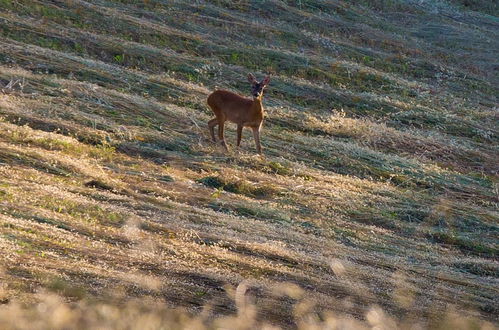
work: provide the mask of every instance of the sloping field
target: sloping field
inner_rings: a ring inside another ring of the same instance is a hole
[[[300,0],[180,1],[140,0],[0,0],[0,328],[124,327],[136,323],[137,328],[170,324],[171,328],[206,326],[232,328],[329,326],[403,328],[415,325],[425,328],[494,328],[499,323],[498,104],[499,14],[495,1],[358,0],[352,1]],[[267,116],[262,133],[264,157],[257,156],[249,130],[244,133],[241,150],[235,150],[235,127],[229,124],[226,135],[232,147],[229,153],[210,142],[206,122],[213,117],[204,100],[217,87],[249,95],[248,71],[260,78],[270,72],[273,77],[264,99]]]

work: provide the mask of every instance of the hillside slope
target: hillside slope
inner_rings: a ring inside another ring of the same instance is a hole
[[[437,328],[442,314],[452,308],[497,326],[499,311],[498,180],[498,9],[494,2],[385,0],[367,1],[286,0],[225,1],[0,0],[0,246],[1,309],[41,299],[38,292],[55,291],[69,302],[112,301],[121,304],[135,297],[182,307],[195,314],[202,311],[212,316],[233,315],[239,306],[235,289],[243,280],[258,307],[256,319],[285,327],[296,325],[303,310],[322,315],[325,310],[362,320],[373,306],[380,306],[389,316]],[[204,100],[217,87],[249,95],[246,73],[273,75],[264,99],[267,116],[261,136],[265,157],[256,156],[250,132],[244,132],[242,150],[234,151],[235,127],[228,125],[226,136],[233,149],[228,153],[210,142],[206,122],[213,117]],[[283,281],[297,286],[282,288]]]

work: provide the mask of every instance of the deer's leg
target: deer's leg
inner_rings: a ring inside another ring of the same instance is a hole
[[[243,126],[242,124],[238,124],[237,127],[237,147],[241,146],[240,145],[242,134]]]
[[[261,146],[260,141],[260,130],[261,126],[256,126],[258,127],[252,127],[255,143],[257,151],[260,154],[262,154]]]
[[[216,117],[208,122],[208,126],[213,143],[214,142],[216,142],[216,140],[214,130],[214,125],[215,127],[218,123],[218,121]]]
[[[218,125],[218,134],[219,140],[220,140],[223,147],[227,150],[228,150],[228,148],[225,141],[224,136],[224,127],[225,121],[220,121]]]

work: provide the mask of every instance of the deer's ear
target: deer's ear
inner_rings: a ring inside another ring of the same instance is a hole
[[[261,83],[264,85],[268,85],[270,81],[270,77],[269,75],[267,76],[263,79]]]
[[[247,78],[250,83],[253,84],[257,83],[257,82],[253,74],[251,73],[249,73]]]

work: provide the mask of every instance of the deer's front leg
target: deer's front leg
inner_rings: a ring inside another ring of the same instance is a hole
[[[262,154],[261,146],[260,141],[260,136],[259,138],[261,125],[257,127],[252,127],[255,143],[257,151],[260,154]]]

